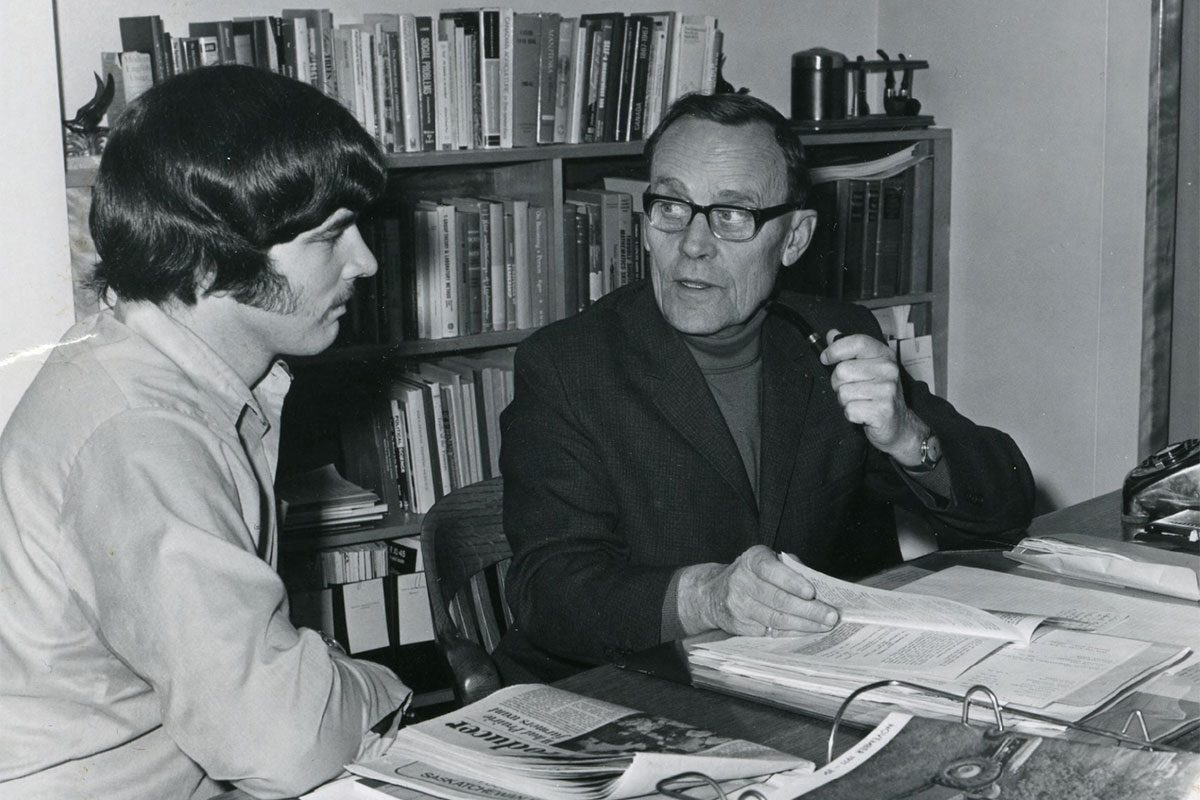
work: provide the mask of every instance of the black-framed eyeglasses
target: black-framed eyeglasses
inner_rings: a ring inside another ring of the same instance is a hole
[[[643,196],[643,209],[650,225],[660,231],[671,233],[683,231],[690,225],[695,215],[700,214],[704,216],[713,235],[720,239],[728,241],[748,241],[754,238],[766,222],[790,211],[799,209],[800,205],[794,202],[758,209],[725,204],[697,205],[683,199],[647,192]]]

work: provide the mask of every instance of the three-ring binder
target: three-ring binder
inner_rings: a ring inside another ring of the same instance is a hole
[[[991,708],[993,719],[992,730],[998,732],[1006,731],[1003,704],[993,690],[982,684],[973,685],[962,695],[898,679],[887,679],[864,685],[856,689],[845,698],[832,718],[826,752],[826,764],[833,763],[836,735],[847,710],[854,700],[869,692],[891,686],[897,686],[931,694],[961,703],[961,725],[971,726],[970,713],[972,704]],[[1019,711],[1022,717],[1113,740],[1121,744],[1145,750],[1181,753],[1187,751],[1151,740],[1143,712],[1139,708],[1129,714],[1120,733],[1035,712]],[[710,776],[694,771],[671,776],[658,782],[656,789],[659,793],[674,800],[699,800],[692,792],[701,788],[709,790],[715,800],[765,800],[765,796],[756,789],[748,788],[737,794],[729,794]],[[1130,735],[1129,728],[1135,724],[1141,736]],[[977,695],[983,695],[983,700],[976,699]]]
[[[996,730],[1004,731],[1003,706],[998,697],[989,687],[979,684],[972,686],[962,695],[897,679],[887,679],[864,685],[850,693],[842,702],[832,720],[826,753],[827,763],[833,761],[833,749],[838,728],[847,709],[853,700],[868,692],[890,686],[898,686],[935,695],[962,703],[961,724],[970,725],[970,708],[975,694],[984,694],[993,712]],[[1168,745],[1154,742],[1149,735],[1141,709],[1132,711],[1119,733],[1084,724],[1023,710],[1019,713],[1023,717],[1064,727],[1072,730],[1116,740],[1120,744],[1125,744],[1143,749],[1170,752],[1183,752],[1178,748]],[[1141,729],[1141,739],[1126,734],[1135,718]]]

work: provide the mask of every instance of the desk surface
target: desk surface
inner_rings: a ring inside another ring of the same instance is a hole
[[[571,677],[555,684],[572,691],[696,725],[721,734],[759,742],[819,763],[824,763],[829,727],[828,722],[794,712],[704,690],[609,665],[605,665]],[[1028,532],[1039,535],[1067,532],[1089,533],[1120,538],[1120,492],[1114,492],[1042,516],[1034,520]],[[897,569],[920,567],[932,570],[940,569],[952,563],[963,563],[997,569],[1015,569],[1016,563],[1002,558],[996,551],[966,551],[958,553],[932,553]],[[862,733],[848,729],[840,733],[834,749],[838,752],[856,742]],[[249,797],[237,790],[219,796],[220,800],[235,800]]]
[[[601,666],[556,684],[573,691],[705,727],[719,733],[759,742],[822,764],[825,758],[830,723],[812,717],[610,666]],[[1075,532],[1120,539],[1120,492],[1112,492],[1076,505],[1043,515],[1034,520],[1029,529],[1031,536]],[[906,583],[921,573],[913,569],[938,570],[956,563],[1004,571],[1016,569],[1018,564],[1002,557],[998,551],[933,552],[888,572],[898,576],[898,581],[868,581],[890,585]],[[834,752],[840,752],[860,738],[861,732],[850,729],[839,733]],[[1178,744],[1189,749],[1196,749],[1195,735]],[[1158,601],[1165,598],[1146,594]]]
[[[1038,536],[1062,533],[1081,533],[1117,539],[1121,539],[1121,491],[1116,490],[1062,509],[1039,516],[1033,520],[1028,530],[1029,535]]]

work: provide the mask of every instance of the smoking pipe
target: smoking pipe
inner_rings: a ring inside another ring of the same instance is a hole
[[[903,67],[902,78],[898,96],[903,100],[905,109],[903,113],[908,116],[915,116],[919,114],[921,106],[920,101],[912,97],[913,68],[907,63],[904,53],[898,53],[898,59]]]
[[[907,114],[905,101],[896,94],[896,83],[890,57],[881,49],[877,49],[877,53],[887,65],[885,77],[885,89],[883,102],[885,113],[889,116],[903,116]]]

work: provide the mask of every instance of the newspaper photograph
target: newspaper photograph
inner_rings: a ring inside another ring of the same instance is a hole
[[[537,683],[507,687],[477,703],[401,730],[384,756],[346,767],[353,774],[408,787],[451,800],[490,798],[498,800],[613,800],[653,793],[659,780],[683,772],[700,771],[718,781],[761,776],[787,770],[812,771],[812,762],[748,741],[723,737],[706,730]]]

